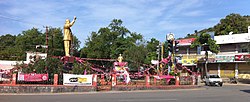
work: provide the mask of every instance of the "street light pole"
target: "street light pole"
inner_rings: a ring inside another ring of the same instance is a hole
[[[158,53],[158,57],[157,70],[157,74],[159,74],[159,66],[160,54],[160,48],[161,44],[160,41],[157,49]]]

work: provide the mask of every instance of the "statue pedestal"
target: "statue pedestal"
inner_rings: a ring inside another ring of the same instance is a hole
[[[73,63],[75,58],[76,57],[68,56],[64,56],[64,60],[63,58],[64,64],[67,63]]]
[[[73,69],[73,65],[75,58],[75,57],[68,56],[64,56],[62,60],[64,64],[64,69],[68,71]]]

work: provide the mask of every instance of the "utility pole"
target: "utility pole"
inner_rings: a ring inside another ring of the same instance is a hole
[[[47,59],[48,57],[48,26],[46,26],[46,49]],[[48,70],[48,63],[46,58],[45,64],[46,62],[45,67],[46,73]]]
[[[46,53],[48,57],[48,26],[46,26]]]
[[[161,43],[161,59],[163,59],[164,49],[164,43]]]

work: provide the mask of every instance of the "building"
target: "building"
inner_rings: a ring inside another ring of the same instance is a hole
[[[27,64],[31,62],[31,61],[35,61],[36,58],[44,59],[48,56],[47,55],[46,53],[34,52],[26,52],[26,60],[24,61],[14,61],[0,60],[0,72],[2,72],[9,73],[11,69],[13,69],[17,63],[18,64],[24,63]]]
[[[215,36],[214,35],[214,39],[219,46],[220,46],[220,50],[218,54],[216,54],[209,52],[208,65],[208,73],[211,74],[216,74],[220,75],[224,79],[236,77],[237,78],[250,79],[250,64],[246,64],[250,58],[249,50],[250,42],[250,27],[248,27],[248,33],[237,34],[233,34],[231,32],[229,35]],[[203,49],[201,48],[190,48],[191,43],[195,40],[194,38],[191,38],[187,39],[183,39],[179,40],[179,52],[176,54],[182,58],[179,62],[181,62],[183,66],[185,66],[193,70],[194,71],[201,71],[202,75],[205,75],[204,71],[205,60],[204,62],[205,52],[201,50]]]

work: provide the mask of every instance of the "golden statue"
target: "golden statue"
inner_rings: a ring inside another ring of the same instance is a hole
[[[70,27],[74,25],[72,24],[74,24],[76,20],[76,16],[74,16],[74,18],[72,22],[71,23],[69,19],[66,19],[66,21],[64,27],[64,39],[63,37],[64,42],[65,54],[65,56],[70,56],[70,50],[73,38],[73,37]]]
[[[117,62],[122,62],[123,58],[121,54],[119,54],[119,56],[117,60],[119,61]]]

